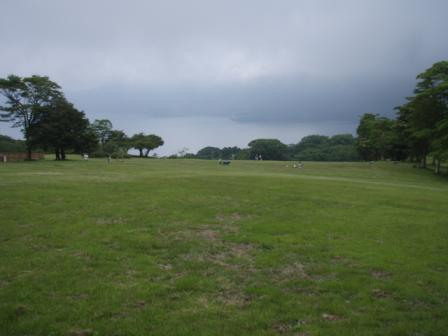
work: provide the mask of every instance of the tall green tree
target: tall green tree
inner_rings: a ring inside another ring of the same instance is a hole
[[[250,153],[250,157],[253,158],[257,155],[261,155],[264,160],[286,160],[288,152],[288,147],[279,140],[277,139],[255,139],[248,144]]]
[[[112,130],[104,146],[104,152],[109,155],[119,156],[120,157],[124,157],[132,146],[131,139],[123,131],[119,130]]]
[[[148,157],[150,151],[155,149],[163,145],[164,143],[163,139],[159,136],[153,134],[147,135],[143,133],[139,133],[134,135],[131,139],[131,146],[139,151],[139,156],[142,157]]]
[[[136,134],[131,137],[131,141],[132,147],[138,150],[139,152],[139,157],[143,157],[144,155],[144,150],[146,146],[146,135],[143,133],[140,133]]]
[[[407,98],[407,102],[403,105],[398,107],[397,117],[404,134],[406,135],[411,145],[412,154],[419,160],[421,167],[425,168],[427,164],[426,159],[430,152],[436,161],[436,172],[438,172],[441,160],[446,159],[447,155],[447,146],[446,141],[448,129],[448,61],[442,61],[436,63],[428,69],[416,76],[418,81],[413,96]]]
[[[221,158],[221,149],[216,147],[208,146],[201,149],[197,152],[196,157],[200,159],[217,159]]]
[[[52,104],[57,99],[63,98],[63,94],[59,85],[51,80],[47,77],[34,75],[30,77],[26,77],[22,78],[15,75],[11,75],[6,78],[0,78],[0,93],[4,96],[5,100],[4,104],[0,106],[0,121],[13,122],[13,127],[20,127],[25,139],[27,150],[27,157],[30,161],[33,145],[37,143],[32,139],[33,128],[39,123],[45,107]]]
[[[356,146],[361,158],[365,160],[382,160],[388,158],[388,154],[392,148],[394,133],[395,121],[375,114],[367,113],[361,117],[360,123],[357,129],[357,134],[358,136]]]
[[[85,116],[84,112],[78,110],[70,103],[66,99],[61,97],[53,101],[52,104],[40,108],[40,117],[39,121],[31,130],[31,137],[32,141],[35,145],[45,149],[52,149],[55,153],[56,160],[65,160],[67,150],[79,152],[87,152],[91,151],[98,140],[90,127],[88,119]]]
[[[234,159],[236,159],[241,151],[242,151],[241,148],[234,146],[232,147],[225,147],[221,149],[221,158],[225,160]]]
[[[112,123],[110,120],[106,119],[97,119],[93,122],[92,127],[97,135],[98,138],[101,146],[101,148],[104,152],[104,146],[105,144],[109,139],[112,133],[113,127]]]

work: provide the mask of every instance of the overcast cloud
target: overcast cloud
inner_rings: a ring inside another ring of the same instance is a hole
[[[0,78],[12,73],[24,76],[35,74],[47,75],[62,86],[69,99],[91,119],[107,118],[130,135],[140,132],[161,134],[167,144],[158,152],[164,154],[186,147],[194,151],[205,145],[232,145],[245,146],[249,140],[259,137],[276,137],[287,143],[297,142],[302,136],[313,133],[329,134],[354,131],[360,115],[367,111],[393,116],[393,107],[401,103],[415,85],[415,76],[435,62],[448,58],[448,45],[446,41],[448,4],[447,0],[341,0],[337,1],[301,0],[253,0],[125,1],[1,0],[0,5]],[[1,123],[0,132],[18,136],[18,132]]]

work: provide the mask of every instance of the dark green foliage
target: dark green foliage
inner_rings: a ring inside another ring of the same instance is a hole
[[[329,138],[328,136],[318,135],[310,135],[303,138],[302,138],[298,145],[299,149],[303,149],[311,147],[326,146],[329,142]]]
[[[237,153],[236,158],[238,160],[247,160],[251,159],[250,154],[250,150],[246,148],[247,149],[242,149]]]
[[[362,116],[359,126],[357,129],[357,148],[360,155],[364,160],[383,160],[390,157],[393,149],[393,144],[396,140],[396,121],[375,114],[367,113]]]
[[[16,140],[10,137],[4,135],[0,135],[0,152],[4,153],[11,152],[25,152],[26,150],[26,145],[24,141],[22,140]]]
[[[104,151],[104,146],[108,139],[110,138],[112,130],[113,130],[113,126],[110,120],[106,119],[98,119],[93,122],[92,127],[95,132],[96,133],[102,148]]]
[[[206,147],[197,152],[195,157],[202,159],[219,159],[229,160],[233,159],[240,160],[250,160],[261,155],[263,160],[292,160],[315,161],[357,161],[360,159],[355,147],[355,138],[350,134],[341,134],[330,137],[319,135],[312,135],[305,137],[297,144],[286,145],[275,139],[258,139],[253,141],[249,144],[250,148],[242,149],[235,147],[225,147],[221,149],[214,147]]]
[[[238,157],[242,150],[238,147],[234,146],[235,147],[226,147],[222,148],[221,153],[221,159],[228,160],[232,159],[236,159]]]
[[[132,146],[131,140],[123,131],[119,130],[112,130],[109,135],[108,140],[104,143],[103,150],[107,156],[118,157],[122,158],[127,156],[127,152]]]
[[[290,150],[291,159],[303,161],[331,161],[335,162],[340,161],[359,161],[359,156],[356,151],[354,146],[355,140],[351,134],[340,134],[331,137],[320,135],[312,135],[304,137],[297,145],[291,145]]]
[[[34,75],[34,76],[22,78],[14,75],[11,75],[6,78],[0,78],[0,92],[5,98],[4,105],[0,105],[0,121],[13,122],[13,127],[20,127],[24,135],[28,154],[28,159],[31,159],[31,150],[37,143],[32,138],[32,130],[41,120],[42,112],[46,106],[52,104],[54,100],[63,98],[63,94],[59,85],[52,81],[47,77]]]
[[[288,152],[288,147],[277,139],[257,139],[252,141],[248,144],[249,148],[250,158],[254,158],[260,154],[263,160],[286,160]]]
[[[352,134],[338,134],[333,136],[329,139],[330,146],[331,145],[354,145],[356,141]]]
[[[39,108],[40,120],[30,131],[32,143],[46,150],[52,150],[55,152],[56,160],[65,160],[67,149],[79,153],[91,152],[96,147],[97,139],[95,134],[89,126],[89,121],[85,116],[84,112],[78,111],[73,105],[63,98],[58,98],[49,105]]]
[[[232,147],[225,147],[221,149],[216,147],[211,146],[207,146],[199,150],[196,155],[190,155],[190,158],[207,159],[214,159],[233,160],[237,159],[244,160],[250,159],[249,150],[244,150],[236,146]]]
[[[217,159],[221,158],[221,149],[220,149],[216,147],[209,146],[201,149],[197,152],[196,157],[200,159]]]
[[[358,136],[357,143],[357,149],[361,157],[365,160],[381,160],[385,159],[400,160],[408,159],[419,162],[419,166],[423,168],[427,167],[427,159],[428,155],[432,156],[436,173],[440,172],[441,161],[448,159],[448,60],[437,63],[417,76],[418,81],[413,96],[407,98],[407,102],[397,108],[397,118],[393,120],[374,114],[364,114],[361,119],[357,131]]]
[[[412,154],[420,163],[420,167],[426,167],[426,158],[428,154],[432,155],[436,162],[436,172],[439,172],[440,162],[448,158],[448,61],[444,61],[433,64],[433,66],[417,76],[418,82],[414,91],[414,96],[407,98],[408,102],[398,108],[398,119],[403,127],[403,132],[410,144]]]
[[[140,157],[148,157],[150,151],[155,149],[163,145],[164,143],[163,139],[159,136],[153,134],[147,135],[143,133],[138,133],[133,136],[130,140],[130,147],[137,149]]]

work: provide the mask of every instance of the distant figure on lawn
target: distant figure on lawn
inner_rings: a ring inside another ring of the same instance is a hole
[[[86,162],[89,158],[89,155],[87,154],[83,154],[83,158]]]
[[[224,165],[229,165],[231,161],[229,160],[225,160],[219,159],[218,163]]]

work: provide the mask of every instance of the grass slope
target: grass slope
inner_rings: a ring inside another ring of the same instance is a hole
[[[236,161],[226,168],[213,161],[183,160],[131,160],[109,164],[103,160],[56,162],[8,163],[0,166],[0,335],[7,335],[304,335],[445,335],[448,327],[448,181],[405,164],[374,163],[306,163],[304,169],[287,168],[285,162],[252,162]]]

